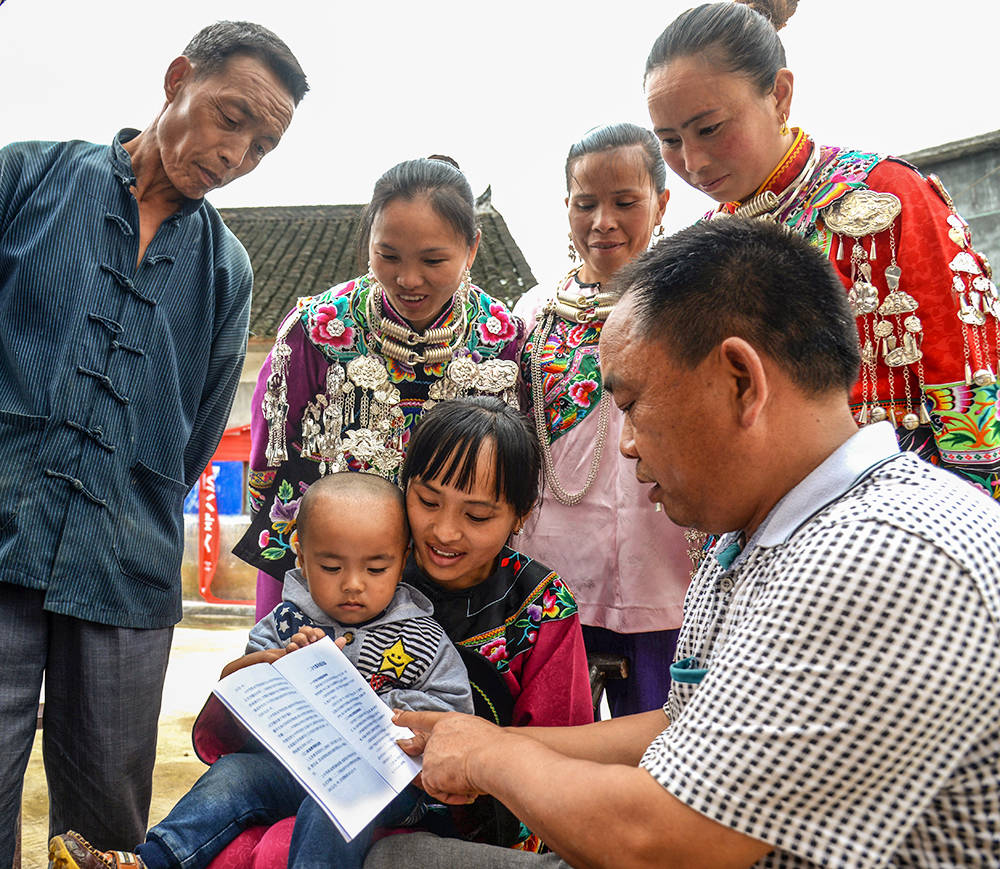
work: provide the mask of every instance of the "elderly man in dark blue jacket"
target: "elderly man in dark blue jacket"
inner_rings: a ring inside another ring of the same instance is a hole
[[[45,675],[44,751],[53,831],[74,827],[105,849],[135,843],[146,832],[160,699],[173,625],[179,620],[184,496],[210,459],[220,439],[239,379],[246,345],[252,277],[248,255],[203,196],[252,170],[279,142],[308,86],[298,62],[284,43],[263,26],[225,21],[202,30],[165,71],[163,107],[145,130],[120,130],[109,146],[80,142],[18,142],[0,150],[0,564],[0,863],[10,866],[22,781],[32,742],[41,683]]]

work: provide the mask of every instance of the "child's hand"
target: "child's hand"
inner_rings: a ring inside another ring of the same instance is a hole
[[[287,650],[276,648],[262,650],[251,653],[233,661],[226,665],[221,674],[220,678],[223,678],[238,670],[251,665],[259,663],[273,663],[285,655]]]
[[[326,635],[322,629],[312,626],[303,626],[291,639],[287,645],[285,651],[291,652],[323,639]]]

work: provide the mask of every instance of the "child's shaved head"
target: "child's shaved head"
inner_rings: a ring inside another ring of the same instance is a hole
[[[382,478],[359,472],[340,472],[320,479],[309,487],[300,503],[297,520],[299,536],[295,545],[298,563],[313,602],[337,623],[360,624],[376,617],[390,606],[405,568],[410,536],[406,517],[404,496],[399,488]]]
[[[300,545],[308,533],[310,518],[315,511],[333,510],[342,511],[345,522],[382,521],[386,523],[386,534],[397,534],[402,546],[406,546],[409,540],[409,529],[406,517],[404,496],[401,489],[383,478],[371,474],[356,472],[342,472],[322,477],[309,487],[302,499],[297,514],[296,523]]]

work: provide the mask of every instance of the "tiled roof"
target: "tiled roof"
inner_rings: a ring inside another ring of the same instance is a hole
[[[500,213],[491,204],[491,190],[488,186],[486,190],[477,200],[476,214],[482,230],[482,237],[476,259],[472,268],[473,282],[492,295],[512,305],[526,291],[536,285],[537,281]]]
[[[357,275],[355,239],[357,223],[363,204],[286,206],[219,209],[224,221],[247,248],[254,271],[254,294],[250,326],[250,337],[262,339],[273,338],[282,318],[299,296],[314,294]],[[491,192],[488,188],[477,200],[476,212],[483,234],[473,271],[473,282],[510,304],[537,282],[502,217],[491,204]]]
[[[954,141],[933,146],[901,156],[918,167],[924,166],[933,167],[943,162],[973,156],[985,151],[1000,150],[1000,130],[996,130],[961,140]]]

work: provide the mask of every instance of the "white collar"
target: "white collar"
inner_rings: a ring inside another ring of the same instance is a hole
[[[888,421],[862,427],[785,495],[771,510],[730,567],[743,560],[755,546],[773,547],[787,541],[792,534],[818,512],[841,497],[876,466],[900,452],[893,427]],[[713,551],[720,552],[738,540],[742,532],[737,531],[723,534]]]

